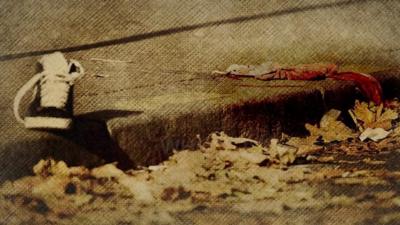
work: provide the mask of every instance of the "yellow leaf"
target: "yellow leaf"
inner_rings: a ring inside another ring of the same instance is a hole
[[[353,109],[349,111],[353,118],[354,121],[358,127],[357,122],[361,124],[363,130],[367,128],[382,128],[388,130],[392,128],[392,120],[398,119],[398,113],[388,108],[384,108],[383,103],[376,107],[372,102],[369,106],[367,103],[363,102],[356,101]]]
[[[314,126],[309,124],[305,124],[305,128],[310,132],[310,136],[315,140],[319,137],[322,136],[323,141],[328,143],[334,141],[341,141],[353,136],[353,131],[340,121],[336,121],[340,114],[340,111],[336,110],[337,109],[333,109],[329,111],[322,117],[322,118],[320,122],[320,127]]]
[[[357,119],[361,121],[364,127],[368,126],[370,124],[375,121],[375,116],[373,112],[369,110],[368,104],[367,104],[364,102],[360,103],[359,101],[356,101],[354,109],[352,110]]]
[[[384,113],[377,119],[377,121],[394,120],[398,118],[398,113],[390,109],[386,109]]]

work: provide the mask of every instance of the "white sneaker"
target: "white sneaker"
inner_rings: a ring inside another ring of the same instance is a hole
[[[14,104],[13,108],[15,117],[17,121],[23,123],[26,128],[37,129],[68,129],[72,127],[73,107],[73,85],[75,80],[84,74],[83,68],[80,63],[74,60],[67,61],[61,52],[57,52],[43,56],[38,62],[42,65],[43,71],[35,75],[18,91],[14,100]],[[34,87],[33,94],[33,98],[26,117],[22,118],[19,113],[19,106],[22,99],[27,92]]]

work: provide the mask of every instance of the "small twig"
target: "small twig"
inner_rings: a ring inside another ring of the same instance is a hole
[[[104,62],[117,63],[133,63],[133,61],[117,60],[110,59],[94,58],[90,58],[91,61],[100,61]]]
[[[378,121],[382,114],[383,110],[383,104],[382,103],[378,106],[376,114],[375,116],[376,116],[375,120]]]
[[[352,111],[349,109],[348,112],[350,115],[353,121],[357,127],[360,132],[363,132],[364,130],[364,129],[359,123],[357,120],[357,119]]]
[[[94,77],[102,78],[106,78],[110,76],[106,74],[93,74]]]
[[[232,72],[218,71],[212,71],[212,74],[217,75],[223,75],[231,77],[247,77],[254,78],[258,77],[256,75],[248,74],[240,74]]]
[[[220,75],[228,77],[234,79],[239,79],[240,81],[240,78],[254,78],[259,79],[256,75],[248,74],[239,74],[230,72],[220,71],[215,70],[217,71],[212,71],[212,75]]]
[[[213,73],[211,74],[216,75],[226,75],[229,73],[225,71],[221,71],[215,70],[211,72]]]

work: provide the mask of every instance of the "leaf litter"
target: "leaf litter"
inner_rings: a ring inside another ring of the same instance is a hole
[[[58,223],[60,218],[77,218],[94,210],[96,206],[111,207],[115,204],[127,204],[128,220],[140,224],[159,223],[172,224],[176,222],[172,215],[174,212],[189,211],[201,205],[206,207],[223,202],[224,204],[238,202],[252,204],[259,201],[269,199],[275,203],[263,209],[281,213],[285,207],[306,207],[311,205],[317,207],[329,204],[347,206],[357,200],[346,196],[315,198],[318,191],[310,187],[303,190],[304,182],[323,182],[329,179],[334,179],[336,184],[384,185],[388,183],[385,179],[400,179],[400,173],[392,172],[346,170],[340,167],[319,167],[318,171],[313,171],[313,162],[325,164],[343,162],[330,153],[340,152],[349,155],[365,154],[369,156],[360,161],[365,164],[377,166],[384,165],[385,161],[373,160],[369,153],[398,148],[397,140],[400,133],[397,110],[364,103],[356,102],[355,107],[349,112],[353,113],[353,120],[363,129],[382,129],[391,131],[383,140],[374,140],[370,136],[362,141],[358,137],[362,134],[360,130],[353,130],[340,120],[341,111],[332,109],[323,116],[317,125],[305,124],[305,128],[310,132],[308,137],[293,137],[285,136],[280,139],[271,139],[270,144],[267,148],[254,140],[241,137],[231,137],[223,132],[212,133],[196,150],[185,150],[176,152],[161,164],[134,170],[122,171],[113,163],[90,169],[83,167],[70,167],[64,162],[51,159],[41,160],[33,167],[34,176],[7,182],[0,188],[1,201],[10,209],[14,207],[27,209],[31,212],[45,216],[47,220]],[[307,167],[298,163],[303,160]],[[2,213],[10,213],[9,209]]]

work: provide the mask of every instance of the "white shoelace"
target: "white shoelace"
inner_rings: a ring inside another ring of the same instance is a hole
[[[19,106],[22,99],[28,91],[34,88],[33,93],[33,100],[37,94],[36,85],[40,81],[40,103],[41,107],[53,107],[63,109],[66,105],[68,98],[70,87],[77,78],[81,77],[84,73],[83,67],[75,60],[71,60],[68,64],[61,53],[57,52],[42,58],[40,62],[43,65],[44,71],[35,75],[24,85],[18,91],[14,100],[13,109],[16,120],[21,123],[24,123],[24,119],[19,115]],[[77,68],[77,72],[68,73],[73,65]],[[53,67],[51,64],[52,58],[56,60],[52,61],[60,64]],[[44,61],[48,59],[48,62]]]

